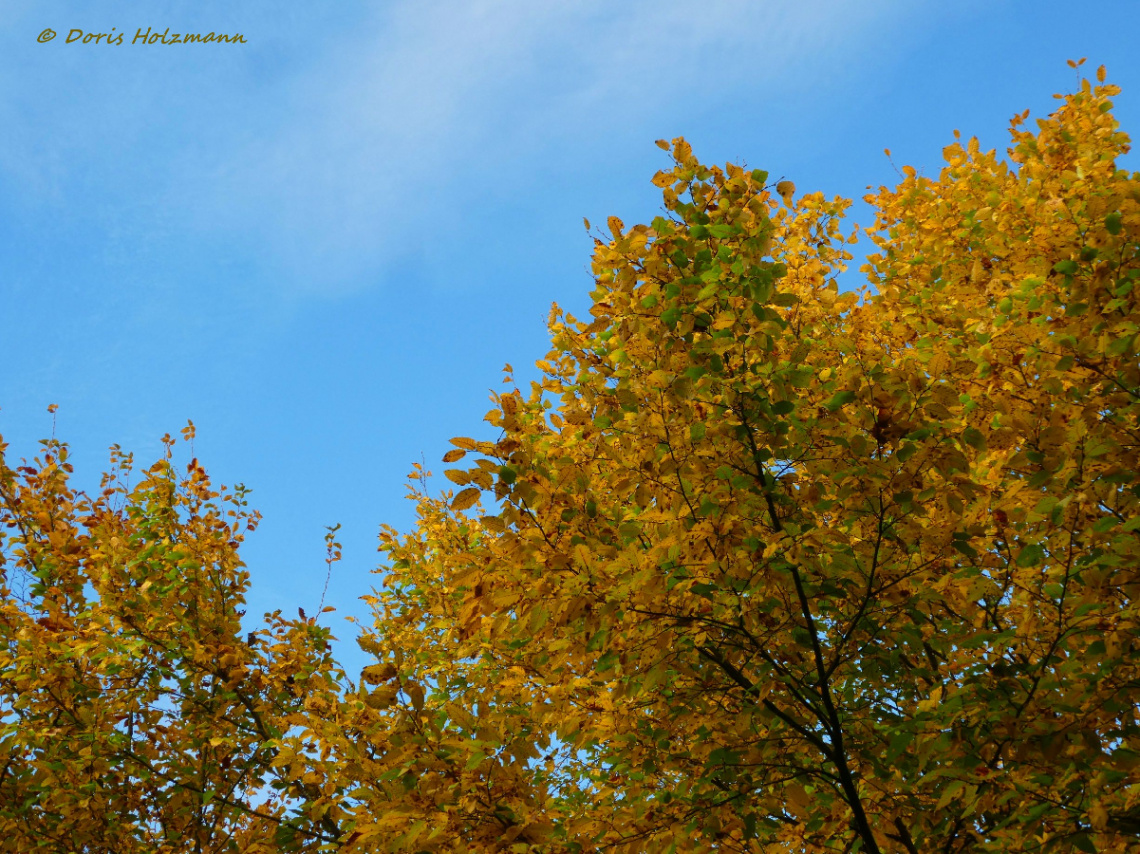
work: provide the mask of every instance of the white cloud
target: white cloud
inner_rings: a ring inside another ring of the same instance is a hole
[[[49,203],[73,206],[95,193],[145,243],[155,206],[174,211],[179,226],[209,251],[246,251],[266,262],[286,287],[343,290],[359,287],[391,257],[425,243],[424,235],[473,215],[471,184],[489,185],[491,169],[526,169],[539,156],[560,153],[588,160],[666,124],[669,116],[718,99],[731,101],[735,92],[791,85],[796,78],[825,78],[850,60],[850,47],[898,3],[780,2],[741,0],[539,3],[528,0],[415,0],[351,20],[323,23],[319,13],[286,21],[250,16],[240,24],[254,45],[247,54],[169,53],[58,51],[78,88],[57,72],[42,85],[50,91],[23,90],[0,108],[0,118],[17,119],[0,139],[0,169]]]

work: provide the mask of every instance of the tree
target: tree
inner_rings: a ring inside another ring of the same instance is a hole
[[[414,819],[406,850],[446,848],[480,833],[560,850],[942,851],[1133,850],[1140,838],[1137,630],[1140,554],[1140,373],[1135,283],[1140,279],[1140,180],[1115,167],[1128,142],[1116,127],[1102,70],[1030,133],[1015,118],[1008,164],[972,141],[952,143],[937,180],[906,169],[898,187],[874,193],[876,253],[864,267],[874,291],[839,293],[835,277],[849,258],[839,224],[848,201],[768,192],[765,172],[701,166],[682,139],[672,141],[673,168],[656,175],[666,211],[648,226],[609,221],[611,236],[595,241],[592,319],[551,313],[552,348],[531,391],[499,394],[487,420],[502,433],[495,443],[458,438],[445,463],[475,452],[476,463],[444,472],[462,490],[447,502],[421,494],[418,529],[383,541],[389,567],[366,644],[385,674],[424,686],[390,717],[415,729]],[[494,510],[467,512],[485,491],[499,501]],[[383,681],[377,703],[393,703],[397,686]]]
[[[330,633],[310,618],[290,621],[271,614],[268,627],[242,637],[240,621],[248,579],[236,552],[245,532],[255,528],[259,515],[246,509],[245,489],[215,490],[196,459],[178,477],[172,462],[172,441],[166,437],[166,454],[131,488],[132,458],[115,447],[98,497],[87,497],[69,486],[68,447],[53,439],[44,442],[41,456],[14,469],[5,462],[0,442],[0,523],[8,531],[0,543],[0,851],[100,852],[279,851],[300,843],[334,842],[341,835],[327,794],[291,773],[290,756],[305,749],[304,721],[324,708],[322,697],[335,674],[326,642]]]
[[[850,259],[840,221],[850,202],[770,184],[765,172],[702,166],[683,139],[664,144],[674,163],[655,177],[666,210],[648,226],[609,221],[610,235],[595,240],[591,319],[551,311],[552,349],[530,389],[496,394],[488,419],[499,439],[453,438],[445,475],[460,489],[431,497],[423,469],[412,472],[419,521],[410,533],[382,532],[383,584],[369,598],[377,617],[358,642],[376,660],[350,681],[327,658],[325,629],[276,619],[269,640],[241,653],[245,682],[211,670],[235,644],[233,608],[244,583],[218,512],[175,501],[163,465],[114,517],[133,538],[67,521],[105,518],[57,496],[64,461],[54,447],[17,493],[15,472],[4,479],[13,563],[41,579],[28,605],[5,586],[4,722],[1,742],[14,776],[0,781],[32,807],[0,812],[9,835],[68,816],[64,839],[142,838],[143,819],[130,832],[94,823],[76,805],[90,741],[103,769],[130,755],[106,710],[135,708],[142,680],[116,692],[118,668],[138,667],[127,650],[175,650],[150,685],[172,672],[190,703],[166,715],[145,757],[166,775],[113,777],[115,797],[153,806],[150,828],[178,821],[218,849],[200,814],[209,805],[241,850],[645,852],[650,851],[1132,851],[1140,840],[1140,673],[1136,665],[1140,583],[1140,366],[1135,285],[1140,276],[1140,176],[1116,169],[1128,139],[1118,130],[1102,68],[1031,133],[1015,118],[1010,163],[956,140],[937,181],[906,168],[899,186],[867,197],[878,213],[863,292],[840,293],[836,279]],[[39,615],[91,623],[101,684],[33,629]],[[89,567],[133,567],[144,559],[169,580],[136,604]],[[230,766],[248,769],[239,782],[204,749],[206,732],[232,719]],[[240,789],[245,780],[276,780],[281,796],[261,807]],[[190,619],[183,598],[214,603],[209,631]],[[85,616],[122,612],[159,623],[143,635],[126,620]],[[98,587],[98,610],[84,597],[82,578]],[[185,561],[189,542],[216,556]],[[34,656],[53,662],[51,675],[38,676]]]

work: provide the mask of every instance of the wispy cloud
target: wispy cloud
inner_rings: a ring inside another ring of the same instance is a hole
[[[464,190],[466,179],[496,163],[518,175],[548,158],[592,160],[703,103],[811,77],[819,80],[847,65],[858,34],[881,24],[894,2],[711,0],[701,4],[655,0],[561,4],[506,0],[418,0],[370,13],[357,9],[317,39],[308,37],[316,14],[274,17],[246,14],[239,23],[252,42],[242,49],[57,47],[43,84],[0,103],[0,171],[30,196],[27,204],[83,210],[135,244],[189,237],[204,251],[258,257],[284,289],[354,290],[375,279],[392,259],[422,249],[429,233],[478,214],[475,191]],[[217,7],[193,14],[195,26],[229,18]],[[158,25],[154,11],[137,4],[133,16]],[[65,85],[68,74],[85,77],[82,93]],[[0,68],[0,81],[15,74],[11,59]],[[119,11],[120,30],[135,26]],[[22,16],[26,29],[36,23],[30,11]]]

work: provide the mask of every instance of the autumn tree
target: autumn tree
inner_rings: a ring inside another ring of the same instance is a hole
[[[755,169],[702,166],[682,138],[663,144],[673,164],[655,177],[665,208],[648,226],[617,221],[595,240],[590,318],[551,312],[552,347],[534,384],[494,395],[494,440],[455,438],[443,459],[456,491],[431,496],[423,469],[412,472],[418,524],[404,535],[385,528],[375,621],[358,640],[374,661],[351,681],[335,668],[315,621],[275,618],[248,643],[240,637],[238,613],[247,581],[235,551],[248,515],[240,492],[213,490],[196,462],[179,478],[166,458],[129,489],[111,476],[95,500],[71,491],[64,446],[49,442],[35,464],[0,469],[6,539],[0,589],[0,847],[101,851],[193,850],[397,852],[940,852],[1133,851],[1140,847],[1140,673],[1136,664],[1140,585],[1140,367],[1135,286],[1140,276],[1140,178],[1116,167],[1129,142],[1118,129],[1102,70],[1030,131],[1018,115],[1007,159],[956,138],[936,179],[906,168],[900,184],[868,196],[877,213],[862,291],[838,289],[855,235],[841,226],[849,201],[804,193]]]
[[[461,489],[436,499],[418,490],[419,524],[409,535],[383,535],[387,567],[363,647],[376,656],[354,699],[389,787],[369,789],[359,740],[327,737],[353,760],[373,824],[359,812],[354,841],[363,850],[796,851],[942,852],[1135,849],[1140,842],[1140,672],[1137,667],[1140,578],[1140,371],[1135,283],[1140,279],[1140,179],[1116,167],[1129,142],[1118,129],[1102,69],[1030,132],[1016,116],[1007,160],[956,138],[936,179],[905,168],[900,185],[867,196],[877,212],[863,290],[841,293],[836,281],[850,257],[841,221],[849,201],[770,187],[766,172],[702,166],[681,138],[668,145],[674,165],[656,176],[665,211],[650,224],[627,227],[615,218],[595,245],[592,317],[582,321],[554,309],[541,381],[494,396],[495,441],[455,438],[445,475]]]
[[[196,459],[179,474],[168,438],[165,457],[141,473],[133,473],[132,457],[115,448],[99,494],[93,498],[73,489],[67,445],[47,439],[37,459],[10,467],[0,442],[0,779],[0,850],[15,852],[277,852],[335,843],[342,833],[329,807],[336,790],[324,791],[302,776],[291,756],[306,752],[305,721],[327,708],[323,696],[335,675],[328,649],[328,631],[311,618],[287,620],[275,613],[264,628],[243,634],[241,620],[248,577],[237,555],[238,545],[260,517],[247,509],[244,489],[215,489]]]

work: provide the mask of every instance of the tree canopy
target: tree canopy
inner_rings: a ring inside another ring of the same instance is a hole
[[[110,475],[96,500],[70,490],[66,446],[51,440],[34,464],[0,469],[6,542],[0,579],[0,849],[104,851],[236,851],[799,852],[1134,851],[1140,843],[1140,310],[1140,176],[1117,168],[1127,147],[1102,69],[1031,131],[1015,116],[1007,159],[956,138],[936,179],[904,167],[899,184],[867,196],[876,213],[862,289],[838,289],[856,233],[842,230],[848,200],[797,191],[756,169],[702,166],[683,138],[661,143],[673,164],[655,176],[665,208],[650,224],[627,227],[615,217],[595,240],[590,318],[551,311],[551,348],[530,388],[493,394],[492,440],[457,437],[443,459],[455,490],[432,496],[419,466],[412,475],[419,522],[407,533],[384,529],[375,621],[358,640],[375,662],[351,679],[331,659],[328,630],[302,613],[241,639],[240,608],[248,580],[235,551],[252,515],[241,492],[215,491],[196,460],[181,478],[167,455],[131,490]]]

